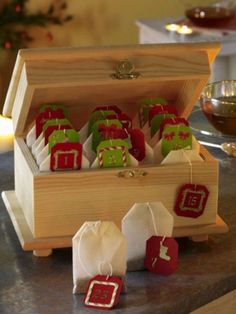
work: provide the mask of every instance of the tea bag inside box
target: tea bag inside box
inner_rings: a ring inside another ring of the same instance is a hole
[[[117,276],[124,280],[126,272],[127,245],[125,237],[114,223],[109,221],[95,221],[91,222],[85,222],[73,238],[73,282],[74,284],[73,293],[85,293],[89,280],[93,277],[99,274]]]

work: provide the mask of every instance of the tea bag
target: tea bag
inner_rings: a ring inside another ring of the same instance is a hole
[[[52,134],[49,136],[48,143],[45,147],[37,157],[37,161],[39,165],[40,171],[46,171],[53,170],[51,171],[66,170],[78,170],[89,167],[89,162],[83,154],[82,151],[82,146],[79,142],[80,136],[75,130],[71,129],[65,130],[54,130]]]
[[[136,203],[127,213],[122,220],[122,231],[125,236],[127,240],[128,247],[127,254],[127,263],[128,271],[133,271],[140,270],[144,269],[144,261],[146,250],[146,242],[151,236],[155,234],[155,229],[153,221],[154,220],[158,230],[158,235],[163,236],[171,236],[173,229],[173,224],[174,222],[173,217],[161,202],[152,202],[150,203]],[[150,211],[149,206],[152,208],[153,217]]]
[[[138,162],[129,152],[129,147],[127,143],[123,140],[117,139],[119,140],[111,140],[103,141],[98,145],[97,150],[97,157],[94,161],[91,167],[92,168],[110,168],[121,167],[138,166]]]
[[[34,143],[36,140],[40,135],[42,131],[43,126],[46,121],[52,119],[62,119],[66,117],[67,117],[67,109],[64,105],[54,104],[46,104],[41,106],[39,113],[36,117],[36,118],[33,125],[28,133],[26,137],[26,142],[28,147],[31,148]]]
[[[123,279],[124,282],[126,271],[126,265],[127,243],[125,237],[114,223],[109,221],[96,221],[92,222],[85,222],[75,235],[73,238],[73,282],[74,284],[73,293],[84,293],[91,278],[97,275],[113,276],[117,276]]]

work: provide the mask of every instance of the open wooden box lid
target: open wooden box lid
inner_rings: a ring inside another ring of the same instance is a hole
[[[147,45],[81,48],[27,49],[19,51],[3,110],[3,115],[12,116],[15,136],[24,136],[35,117],[41,104],[46,103],[63,103],[69,107],[69,119],[78,130],[87,121],[89,113],[97,106],[115,104],[132,117],[138,112],[137,100],[147,97],[154,98],[160,96],[177,105],[178,111],[180,116],[187,118],[209,78],[210,74],[210,66],[220,48],[220,43],[193,43],[189,44],[173,44]],[[117,74],[117,68],[122,60],[128,60],[134,67],[129,73],[141,74],[134,79],[114,79],[113,74]]]

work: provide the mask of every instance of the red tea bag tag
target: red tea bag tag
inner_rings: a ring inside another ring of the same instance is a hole
[[[108,111],[112,110],[113,111],[117,114],[120,114],[121,112],[120,108],[119,108],[115,105],[109,105],[105,106],[99,106],[94,109],[93,112],[98,111]]]
[[[151,124],[151,122],[154,117],[155,116],[161,114],[173,114],[174,116],[178,116],[178,113],[176,107],[173,105],[164,105],[166,106],[161,105],[157,105],[153,107],[152,108],[149,112],[148,114],[149,124],[150,126]]]
[[[54,145],[51,149],[50,168],[52,171],[65,170],[80,170],[81,168],[82,154],[82,145],[79,143],[66,142],[62,143],[58,143]]]
[[[131,142],[132,147],[129,150],[130,154],[134,157],[139,161],[142,161],[145,157],[146,154],[145,149],[145,140],[144,135],[142,131],[138,129],[131,129],[129,131]]]
[[[61,109],[60,108],[55,111],[52,110],[48,108],[46,111],[39,113],[37,117],[36,118],[35,122],[36,128],[36,139],[40,135],[43,129],[43,126],[46,121],[52,119],[62,119],[65,117],[64,114],[63,110]]]
[[[209,194],[209,192],[205,185],[191,184],[184,184],[186,185],[182,185],[178,193],[177,199],[175,205],[175,211],[178,216],[182,216],[187,217],[196,218],[202,215],[204,211],[207,201]]]
[[[101,309],[111,309],[116,305],[118,304],[123,284],[122,280],[118,277],[114,276],[111,276],[97,275],[90,280],[84,299],[84,302],[87,307]]]
[[[177,267],[178,253],[178,244],[174,238],[170,237],[153,236],[147,240],[146,245],[146,250],[145,265],[148,270],[152,272],[164,275],[168,275],[176,271]]]
[[[121,114],[109,115],[105,118],[110,119],[118,119],[121,123],[123,128],[129,129],[132,128],[132,120],[128,115],[124,113],[119,113]]]

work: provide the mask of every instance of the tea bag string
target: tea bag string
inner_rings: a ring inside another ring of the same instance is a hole
[[[99,268],[99,274],[102,275],[102,265],[104,264],[108,264],[110,269],[110,273],[111,274],[107,275],[106,279],[108,279],[110,275],[111,277],[113,273],[113,269],[111,263],[106,261],[101,261],[99,264],[98,270]]]
[[[182,150],[183,154],[187,160],[189,164],[190,168],[190,182],[192,185],[193,181],[193,172],[192,163],[185,151],[184,149]]]
[[[154,214],[149,202],[147,202],[147,206],[150,212],[151,216],[154,229],[155,235],[158,236],[159,234],[158,235],[158,230],[155,220]],[[162,245],[165,240],[166,236],[163,236],[162,241],[161,239],[161,243]]]
[[[101,225],[101,221],[97,221],[94,225],[90,226],[86,226],[82,232],[82,233],[79,240],[78,249],[79,252],[78,253],[79,260],[81,265],[83,269],[89,277],[90,277],[94,276],[89,272],[84,263],[82,260],[81,255],[81,245],[82,239],[85,233],[86,232],[92,229],[97,227],[100,223]]]

